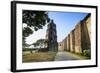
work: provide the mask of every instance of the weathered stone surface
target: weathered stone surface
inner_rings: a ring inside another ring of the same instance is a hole
[[[68,36],[68,41],[67,39],[68,43],[68,48],[67,48],[69,52],[70,50],[70,33]]]
[[[68,35],[66,39],[67,43],[67,52],[69,50],[69,48],[68,50],[69,46]]]
[[[82,52],[81,45],[81,22],[80,22],[76,25],[75,30],[75,52],[77,53],[81,53]]]
[[[70,33],[70,51],[73,52],[75,51],[75,38],[74,31],[76,30],[72,30]]]
[[[46,37],[48,41],[48,46],[47,44],[48,51],[58,51],[58,47],[57,36],[56,28],[56,24],[54,24],[53,19],[50,24],[48,24],[47,32]]]
[[[84,21],[83,19],[81,23],[83,24],[81,24],[82,30],[81,29],[82,35],[81,33],[82,37],[82,42],[81,40],[82,44],[83,45],[81,45],[83,49],[84,50],[92,48],[91,47],[91,20],[90,15],[87,15],[84,19]]]
[[[67,37],[63,40],[64,42],[64,51],[67,51]]]

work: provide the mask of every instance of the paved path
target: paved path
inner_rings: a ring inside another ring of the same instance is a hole
[[[82,59],[80,57],[68,52],[58,52],[56,56],[55,57],[55,61],[59,61],[70,60],[77,60]]]

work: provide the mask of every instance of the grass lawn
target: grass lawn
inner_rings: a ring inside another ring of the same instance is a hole
[[[54,61],[56,53],[57,52],[42,52],[30,53],[26,53],[26,55],[23,51],[22,59],[23,63],[34,62],[39,62],[50,61]]]

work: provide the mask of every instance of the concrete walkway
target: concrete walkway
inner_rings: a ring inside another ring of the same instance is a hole
[[[55,61],[59,61],[70,60],[78,60],[83,59],[78,56],[68,52],[58,52],[55,57]]]

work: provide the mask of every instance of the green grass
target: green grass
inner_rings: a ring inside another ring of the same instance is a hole
[[[22,60],[24,63],[33,62],[39,62],[50,61],[54,61],[56,53],[57,52],[41,52],[31,53],[25,54],[23,51]]]

